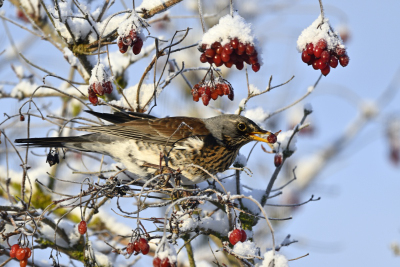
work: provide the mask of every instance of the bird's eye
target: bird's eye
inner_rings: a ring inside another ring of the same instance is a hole
[[[246,129],[247,128],[245,123],[242,122],[238,124],[237,127],[240,131],[245,131]]]

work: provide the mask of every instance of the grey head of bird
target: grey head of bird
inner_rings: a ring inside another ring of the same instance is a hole
[[[239,115],[226,114],[210,118],[204,120],[205,125],[215,139],[217,143],[231,149],[238,149],[244,145],[252,141],[259,141],[269,143],[269,141],[256,135],[265,134],[267,135],[271,134],[270,132],[262,129],[253,121],[245,117]]]

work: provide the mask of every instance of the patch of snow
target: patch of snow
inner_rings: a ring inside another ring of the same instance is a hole
[[[247,164],[247,159],[243,154],[239,153],[235,160],[233,164],[236,167],[245,167]]]
[[[257,255],[258,249],[255,244],[252,241],[248,240],[244,242],[239,242],[234,245],[233,250],[235,253],[242,256]]]
[[[272,266],[277,267],[289,267],[288,262],[288,261],[285,256],[276,252],[275,251],[275,255],[274,255],[272,250],[267,252],[264,255],[264,259],[261,264],[262,265],[257,265],[257,267],[268,267]],[[274,261],[274,265],[270,264],[273,259]]]
[[[276,152],[282,151],[287,149],[288,148],[289,150],[290,151],[294,151],[297,149],[296,144],[297,140],[297,136],[295,134],[293,137],[290,142],[289,149],[288,146],[288,144],[290,139],[293,134],[293,130],[291,130],[284,132],[280,132],[277,137],[277,142],[273,144],[273,150]]]
[[[299,52],[303,51],[308,43],[313,43],[314,46],[320,39],[325,39],[327,43],[327,49],[330,50],[334,49],[339,46],[341,48],[345,48],[343,43],[338,32],[332,32],[330,27],[329,20],[325,17],[324,21],[321,25],[322,19],[320,14],[319,17],[307,28],[303,30],[297,41],[297,48]]]
[[[259,124],[263,122],[269,117],[269,113],[265,111],[264,111],[262,107],[258,107],[254,109],[249,109],[244,111],[243,116],[244,116]]]

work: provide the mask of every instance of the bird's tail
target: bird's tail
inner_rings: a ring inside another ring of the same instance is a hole
[[[16,139],[15,142],[16,143],[20,144],[21,146],[40,147],[53,147],[57,148],[72,147],[76,148],[75,147],[80,144],[89,142],[93,141],[88,137],[92,135],[93,134],[88,134],[88,135],[69,137],[52,137],[36,138],[20,139]]]

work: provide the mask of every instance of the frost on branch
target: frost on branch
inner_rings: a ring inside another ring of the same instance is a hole
[[[273,251],[269,251],[264,254],[264,259],[260,265],[256,265],[259,267],[269,267],[273,266],[278,267],[288,267],[288,261],[285,256],[276,252],[274,253]],[[273,264],[272,262],[273,260]]]

